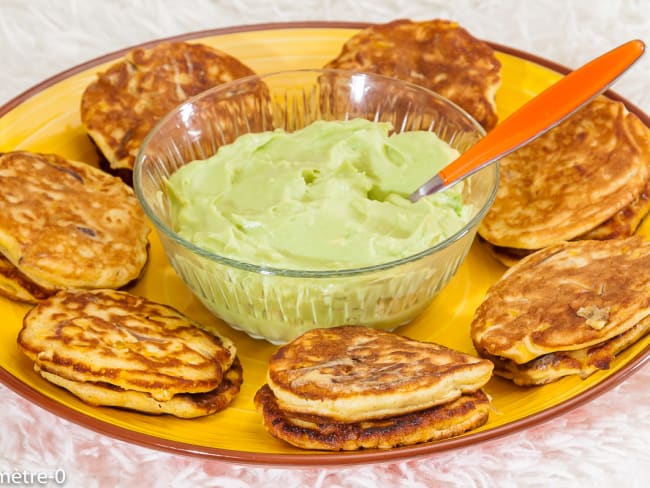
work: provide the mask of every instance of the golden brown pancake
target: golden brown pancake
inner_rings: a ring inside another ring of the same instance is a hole
[[[131,390],[125,390],[108,383],[84,382],[72,381],[37,368],[37,372],[47,380],[68,390],[85,402],[94,406],[106,406],[122,408],[157,415],[167,414],[182,418],[193,418],[213,414],[227,408],[239,392],[243,379],[243,373],[240,361],[236,356],[232,365],[226,372],[218,387],[213,390],[203,393],[178,393],[166,401],[158,401],[147,393]]]
[[[464,394],[452,402],[420,411],[387,418],[346,423],[336,422],[329,418],[316,415],[309,416],[287,413],[279,407],[276,399],[268,385],[264,385],[255,395],[254,400],[257,410],[261,413],[265,428],[275,437],[300,448],[328,450],[352,450],[374,448],[384,449],[443,439],[459,435],[482,425],[488,420],[490,404],[488,397],[480,390],[474,393]]]
[[[576,240],[602,240],[627,237],[632,236],[650,210],[650,201],[647,187],[640,197],[631,204],[624,208],[609,219],[595,228],[574,239]],[[491,244],[479,236],[478,237],[479,242],[487,249],[489,253],[505,266],[510,267],[526,256],[537,250],[531,250],[497,246]]]
[[[634,234],[646,215],[650,212],[650,177],[646,182],[646,184],[640,195],[630,204],[622,209],[607,220],[591,230],[577,238],[586,240],[593,239],[601,240],[624,237],[628,237]]]
[[[491,255],[495,258],[502,264],[508,267],[513,266],[522,259],[535,251],[531,250],[520,249],[496,246],[488,242],[480,236],[477,236],[477,240],[488,252]]]
[[[403,18],[389,23],[374,25],[360,31],[345,43],[339,55],[324,67],[329,68],[371,72],[404,80],[423,86],[453,101],[475,118],[484,128],[491,129],[497,122],[495,96],[501,81],[500,74],[501,65],[495,56],[494,51],[488,44],[474,37],[455,22],[439,19],[415,22]]]
[[[601,241],[591,240],[566,242],[547,247],[528,256],[512,267],[489,289],[484,300],[475,312],[471,325],[471,336],[478,353],[485,357],[499,357],[522,365],[546,354],[564,351],[575,351],[599,345],[626,332],[650,315],[650,243],[637,235],[629,238]]]
[[[601,96],[544,135],[502,159],[500,182],[495,201],[480,225],[478,232],[485,240],[496,246],[529,250],[536,250],[562,241],[575,239],[588,233],[638,200],[637,215],[647,211],[646,201],[642,196],[650,178],[650,130],[633,114],[628,112],[624,105]],[[609,223],[602,234],[616,232],[614,221]],[[637,217],[623,219],[632,228],[641,219]]]
[[[604,240],[608,239],[628,237],[633,235],[645,217],[650,211],[650,178],[646,183],[645,187],[637,199],[619,211],[611,217],[591,230],[575,238],[575,240]],[[536,250],[519,249],[492,245],[487,241],[478,235],[479,242],[487,249],[489,253],[504,265],[510,267],[517,263],[519,260]]]
[[[119,288],[138,278],[147,262],[149,226],[132,189],[119,180],[88,164],[68,160],[56,155],[15,151],[0,156],[0,253],[27,279],[48,292],[69,288]],[[25,283],[21,282],[20,287],[25,288]]]
[[[352,422],[398,415],[420,410],[455,400],[462,394],[478,390],[490,379],[493,366],[491,362],[435,344],[417,341],[392,333],[365,327],[344,326],[311,330],[277,350],[269,360],[267,382],[282,409],[288,412],[295,412],[325,416],[341,422]]]
[[[35,362],[37,368],[70,381],[81,382],[107,383],[124,389],[148,393],[156,401],[168,401],[178,393],[205,393],[218,387],[226,370],[231,366],[237,351],[230,340],[204,331],[198,324],[171,307],[124,292],[112,290],[74,291],[67,290],[43,300],[25,315],[22,328],[18,336],[18,344],[26,355]]]
[[[84,127],[107,161],[110,171],[120,175],[129,183],[136,154],[144,138],[157,122],[173,108],[188,98],[210,88],[254,73],[250,68],[232,56],[204,44],[184,42],[163,42],[151,48],[138,48],[127,53],[124,59],[112,65],[105,71],[98,74],[98,78],[85,89],[81,102],[81,119]]]
[[[22,273],[9,261],[4,256],[0,254],[0,294],[12,300],[20,301],[30,303],[35,303],[51,295],[56,292],[52,290],[47,290],[37,285]]]
[[[608,369],[617,354],[636,342],[650,332],[650,317],[646,317],[639,323],[621,334],[594,346],[572,351],[562,351],[546,354],[523,364],[518,364],[513,361],[495,356],[487,356],[495,364],[495,374],[508,379],[521,386],[529,386],[545,384],[555,381],[565,376],[578,375],[584,379],[596,371]]]

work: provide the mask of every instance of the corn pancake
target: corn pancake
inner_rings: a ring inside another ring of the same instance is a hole
[[[415,22],[401,18],[388,23],[374,25],[362,30],[347,41],[338,56],[326,64],[326,68],[341,69],[370,72],[405,80],[425,87],[453,101],[471,115],[485,128],[489,130],[497,124],[495,96],[501,81],[501,66],[492,49],[488,44],[474,37],[457,23],[440,19]]]
[[[236,353],[235,347],[229,339],[218,337],[201,329],[198,324],[171,307],[153,302],[144,298],[115,290],[70,291],[61,292],[40,302],[25,315],[22,328],[18,336],[18,343],[26,355],[35,361],[37,368],[71,381],[108,383],[121,388],[149,393],[155,400],[166,401],[179,393],[203,393],[217,388],[225,372],[231,365]]]
[[[106,406],[122,408],[157,415],[167,414],[182,418],[192,418],[214,414],[228,407],[239,392],[243,379],[243,373],[240,361],[236,356],[232,365],[225,373],[223,379],[216,389],[203,393],[178,393],[169,400],[165,401],[158,401],[146,393],[130,390],[125,390],[107,383],[81,382],[71,381],[43,370],[35,368],[40,375],[47,380],[69,391],[86,403],[95,406]]]
[[[494,356],[487,356],[495,365],[494,374],[508,379],[521,386],[529,386],[545,384],[555,381],[565,376],[578,375],[584,379],[598,370],[607,370],[617,354],[636,342],[650,332],[650,317],[646,317],[639,323],[621,334],[594,346],[572,351],[562,351],[546,354],[523,364],[518,364],[513,361]]]
[[[479,226],[478,233],[487,241],[497,246],[530,250],[537,250],[555,243],[576,238],[592,230],[641,197],[650,177],[650,131],[635,114],[628,112],[624,105],[601,96],[540,137],[502,159],[500,180],[495,202]],[[647,211],[647,206],[643,205],[641,211]]]
[[[235,79],[254,74],[252,70],[235,58],[219,50],[200,43],[176,42],[163,42],[151,48],[137,48],[127,53],[124,59],[113,64],[85,89],[81,102],[81,118],[83,126],[108,162],[108,170],[117,174],[130,183],[131,174],[136,154],[144,138],[157,122],[172,109],[188,98],[210,88]]]
[[[624,237],[628,237],[634,234],[646,215],[650,212],[650,177],[646,182],[646,184],[640,195],[630,204],[619,211],[607,220],[591,230],[577,238],[586,240],[593,239],[601,240]],[[647,163],[650,164],[650,159]]]
[[[17,151],[0,155],[0,252],[27,278],[40,287],[49,290],[68,288],[119,288],[138,278],[147,262],[149,226],[132,189],[119,180],[88,164],[68,160],[56,155]]]
[[[601,241],[594,240],[574,241],[557,244],[531,254],[505,272],[501,279],[490,287],[483,301],[476,311],[471,324],[471,337],[480,356],[496,356],[522,364],[548,353],[579,350],[597,345],[627,331],[650,314],[650,243],[638,236]]]
[[[39,286],[34,283],[16,268],[13,264],[0,254],[0,294],[12,300],[30,303],[36,303],[56,292],[53,290],[47,290]]]
[[[359,326],[343,326],[310,330],[279,349],[270,357],[267,382],[283,411],[320,415],[341,422],[352,422],[393,416],[420,410],[455,400],[462,394],[476,391],[490,379],[493,366],[491,362],[435,344],[417,341],[392,333]]]
[[[271,389],[266,384],[255,394],[254,401],[257,410],[262,415],[265,428],[275,437],[300,448],[338,451],[377,448],[384,449],[443,439],[459,435],[482,425],[488,420],[490,403],[486,394],[480,390],[473,393],[463,395],[449,403],[410,413],[378,420],[366,420],[350,423],[340,423],[326,417],[297,415],[285,412],[279,407]]]
[[[488,252],[491,255],[507,268],[516,265],[521,259],[536,251],[530,250],[520,249],[496,246],[486,241],[481,237],[477,235],[477,240]]]
[[[646,181],[646,185],[639,197],[630,204],[619,211],[613,216],[608,219],[591,230],[575,238],[574,240],[602,240],[632,236],[650,210],[650,179]],[[496,246],[487,242],[481,236],[477,236],[482,245],[487,248],[488,252],[500,262],[509,267],[514,265],[521,259],[536,250],[530,250]]]

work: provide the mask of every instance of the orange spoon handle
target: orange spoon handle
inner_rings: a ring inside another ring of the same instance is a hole
[[[522,146],[552,128],[602,92],[626,70],[644,53],[645,45],[641,40],[632,40],[602,55],[567,75],[529,101],[498,125],[469,149],[442,170],[433,178],[412,195],[417,195],[430,182],[430,188],[413,200],[447,187]]]

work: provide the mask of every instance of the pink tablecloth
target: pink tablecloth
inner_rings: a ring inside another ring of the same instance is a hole
[[[432,486],[610,486],[650,486],[650,366],[646,365],[623,383],[589,403],[537,427],[476,446],[407,461],[329,469],[317,466],[301,469],[244,466],[167,453],[115,440],[54,416],[0,385],[0,484],[7,484],[8,474],[19,473],[17,481],[24,481],[29,474],[42,472],[54,476],[47,484],[53,487],[64,473],[69,486],[254,486],[341,486],[358,487],[389,486],[419,487]],[[422,19],[439,17],[457,20],[477,36],[542,56],[571,67],[636,36],[650,42],[650,6],[646,0],[577,0],[573,2],[498,0],[411,1],[407,0],[303,0],[241,0],[229,2],[202,0],[187,2],[164,0],[143,2],[86,0],[68,0],[59,2],[6,0],[0,3],[0,105],[45,78],[94,57],[144,41],[192,31],[252,23],[309,20],[387,21],[399,17]],[[615,90],[650,113],[650,59],[644,59],[615,86]]]

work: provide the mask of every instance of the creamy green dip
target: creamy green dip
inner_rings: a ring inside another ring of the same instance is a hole
[[[369,266],[403,258],[426,249],[452,235],[466,224],[471,214],[471,207],[463,204],[460,193],[462,184],[411,204],[407,196],[457,156],[457,152],[433,133],[424,130],[391,135],[391,124],[356,119],[348,121],[319,121],[292,133],[279,130],[241,136],[234,143],[224,146],[211,159],[189,162],[170,177],[168,186],[173,228],[183,238],[208,251],[243,262],[276,268],[299,270],[337,270]]]

